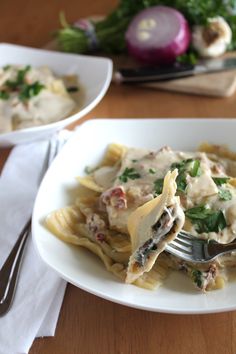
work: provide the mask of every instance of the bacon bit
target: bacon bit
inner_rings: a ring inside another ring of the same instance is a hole
[[[25,101],[23,104],[26,110],[28,111],[29,109],[29,105],[28,101]]]
[[[157,154],[164,152],[169,152],[173,150],[168,146],[164,146],[158,150],[154,152],[154,151],[149,152],[147,156],[147,158],[152,159],[154,159],[155,158]]]
[[[127,208],[127,204],[126,195],[124,190],[123,187],[119,186],[117,187],[115,187],[104,192],[101,196],[101,201],[106,205],[110,205],[118,209],[123,209]]]
[[[100,242],[104,242],[106,239],[106,237],[104,233],[99,232],[99,234],[98,232],[95,236],[96,240]]]
[[[90,214],[87,218],[87,222],[86,222],[90,231],[94,233],[95,233],[99,230],[104,229],[106,227],[105,222],[98,216],[100,215],[94,214]]]
[[[219,164],[216,164],[212,166],[212,172],[215,173],[219,174],[224,173],[225,173],[225,170],[223,166]]]
[[[186,264],[185,263],[181,261],[179,264],[179,270],[184,272],[187,273],[188,272],[188,268]]]
[[[150,158],[151,159],[155,158],[156,154],[155,152],[151,151],[152,152],[148,153],[147,158]]]
[[[208,270],[207,271],[207,276],[206,278],[209,282],[210,280],[215,278],[217,274],[217,268],[215,264],[211,264]]]
[[[114,188],[111,192],[111,197],[115,196],[116,197],[125,197],[125,193],[122,187],[118,187]]]

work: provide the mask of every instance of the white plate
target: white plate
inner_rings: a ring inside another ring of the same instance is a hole
[[[54,123],[15,131],[8,133],[0,134],[0,147],[5,146],[28,142],[48,137],[54,132],[76,121],[92,110],[98,104],[105,94],[111,81],[112,75],[112,61],[107,58],[71,54],[49,51],[2,43],[0,46],[0,67],[9,64],[18,64],[36,66],[46,65],[56,74],[60,76],[72,74],[77,75],[84,92],[84,96],[81,101],[80,110],[75,114]]]
[[[38,193],[34,209],[32,226],[34,243],[42,259],[65,279],[82,289],[106,299],[122,304],[137,308],[154,311],[183,314],[188,313],[206,313],[227,311],[236,309],[236,282],[229,283],[223,290],[214,291],[203,294],[197,291],[186,276],[177,272],[172,274],[159,289],[151,291],[124,284],[106,270],[101,261],[95,256],[86,250],[69,245],[54,237],[42,224],[45,217],[51,211],[69,204],[74,201],[76,185],[75,176],[84,174],[84,167],[94,165],[103,155],[108,143],[115,142],[132,146],[143,147],[157,149],[165,145],[169,145],[174,149],[195,150],[199,143],[203,141],[221,144],[227,143],[231,149],[236,150],[236,120],[174,119],[122,119],[112,120],[100,119],[87,121],[81,126],[76,134],[63,149],[61,153],[52,164],[42,183]]]

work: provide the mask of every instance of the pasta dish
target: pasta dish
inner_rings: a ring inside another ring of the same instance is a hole
[[[203,143],[196,152],[175,151],[166,146],[157,151],[153,151],[114,144],[108,146],[101,162],[95,168],[86,168],[86,175],[78,178],[78,195],[73,204],[51,212],[46,218],[46,226],[56,236],[65,242],[84,247],[99,256],[108,270],[127,283],[131,283],[144,288],[153,289],[161,284],[172,270],[182,271],[193,283],[195,287],[203,291],[222,288],[232,275],[236,265],[236,252],[222,256],[211,262],[202,264],[183,261],[165,251],[166,245],[174,239],[181,229],[188,231],[197,238],[217,241],[221,243],[227,243],[236,239],[236,155],[225,147]]]
[[[15,130],[52,123],[65,118],[76,109],[76,101],[75,92],[79,90],[76,76],[70,76],[62,78],[57,77],[47,66],[40,67],[36,67],[16,65],[7,65],[0,69],[0,133],[6,133]]]

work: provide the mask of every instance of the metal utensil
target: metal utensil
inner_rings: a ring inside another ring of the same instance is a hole
[[[125,83],[129,84],[153,82],[163,81],[170,80],[203,74],[232,70],[236,70],[236,58],[227,58],[223,59],[217,59],[203,60],[196,65],[177,63],[173,65],[169,66],[149,67],[127,68],[120,68],[115,72],[113,80],[118,83]]]
[[[31,232],[31,217],[27,221],[22,230],[18,238],[9,255],[3,265],[0,271],[0,316],[5,315],[10,308],[13,300],[16,288],[18,277],[19,272],[22,260],[27,239]],[[60,150],[62,146],[66,141],[62,139],[53,137],[49,142],[47,154],[42,173],[42,177],[46,172],[51,163]]]
[[[205,263],[213,260],[217,257],[224,254],[229,253],[236,250],[236,240],[230,243],[226,244],[221,244],[216,241],[212,240],[207,240],[199,239],[188,233],[182,230],[173,241],[166,246],[165,250],[175,256],[189,262],[201,263]]]

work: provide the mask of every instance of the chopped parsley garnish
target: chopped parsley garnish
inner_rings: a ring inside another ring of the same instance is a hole
[[[130,160],[134,163],[135,163],[139,160],[135,159]]]
[[[232,195],[230,191],[228,189],[222,188],[218,188],[218,195],[220,200],[227,201],[232,199]],[[212,177],[213,180],[218,187],[220,187],[228,182],[231,179],[228,177]]]
[[[132,180],[140,178],[141,176],[134,168],[130,168],[126,167],[123,173],[119,177],[120,181],[124,182],[125,183],[130,179]]]
[[[198,288],[202,288],[203,284],[202,273],[200,270],[194,269],[191,274],[193,281],[197,286]]]
[[[190,176],[193,177],[199,176],[201,173],[200,164],[200,160],[197,159],[192,162],[191,170],[189,172]]]
[[[15,81],[7,80],[5,84],[7,87],[13,90],[19,90],[22,85],[24,84],[25,78],[26,73],[30,70],[31,66],[29,65],[27,65],[27,66],[19,70],[18,70],[16,79]]]
[[[213,180],[217,186],[220,186],[227,183],[228,182],[230,178],[228,177],[212,177]]]
[[[171,170],[173,170],[177,168],[177,169],[181,171],[184,170],[184,171],[186,170],[188,165],[194,161],[193,159],[185,159],[187,160],[183,160],[179,162],[175,162],[171,164]]]
[[[177,177],[176,179],[177,189],[177,190],[182,192],[184,193],[186,189],[187,185],[187,183],[186,176],[184,172],[180,172]]]
[[[4,84],[4,90],[0,91],[0,99],[7,99],[10,97],[10,93],[13,92],[17,92],[19,100],[24,102],[35,96],[37,96],[40,92],[45,86],[38,81],[32,82],[34,83],[29,84],[26,82],[25,77],[26,73],[30,70],[31,66],[28,65],[23,68],[18,70],[17,72],[16,79],[14,80],[7,80]],[[11,66],[6,66],[4,70],[6,70]]]
[[[152,168],[150,168],[149,171],[150,174],[155,174],[156,172],[156,170]]]
[[[195,228],[198,233],[202,233],[207,232],[205,233],[214,232],[218,232],[223,229],[227,226],[224,214],[221,210],[216,211],[206,207],[205,205],[199,205],[201,206],[194,207],[187,210],[185,212],[186,217],[188,217],[195,226]]]
[[[9,69],[9,68],[12,66],[8,64],[8,65],[3,66],[3,70],[5,71]]]
[[[156,195],[158,195],[162,193],[164,180],[163,178],[160,178],[154,181],[154,190]]]
[[[43,85],[38,81],[37,81],[32,84],[26,85],[28,84],[25,84],[23,85],[21,90],[19,94],[19,98],[21,101],[25,101],[28,100],[33,97],[38,95],[40,92],[45,86]]]
[[[0,90],[0,99],[5,100],[7,100],[9,97],[9,93],[8,92],[4,90]]]
[[[186,159],[179,162],[172,163],[171,168],[171,170],[178,169],[178,175],[176,179],[177,189],[177,190],[181,192],[185,192],[187,186],[187,182],[186,178],[188,172],[191,177],[195,177],[201,175],[200,162],[199,160],[190,159]]]
[[[230,191],[227,189],[219,189],[218,194],[220,200],[227,201],[232,199],[232,195]]]
[[[177,189],[177,191],[183,192],[184,193],[186,189],[187,185],[187,174],[188,172],[190,176],[194,177],[199,176],[201,172],[200,165],[200,161],[196,159],[197,160],[191,159],[187,159],[179,162],[175,162],[171,164],[170,168],[173,172],[174,169],[178,169],[178,175],[176,179]],[[156,195],[158,195],[162,193],[164,178],[159,178],[161,179],[157,179],[154,183],[154,190]],[[149,172],[151,173],[150,169]]]
[[[30,67],[32,66],[28,65],[26,66],[22,69],[19,70],[17,76],[17,80],[19,84],[23,83],[25,78],[26,73],[32,68]]]
[[[85,173],[89,175],[90,174],[94,172],[97,168],[95,165],[95,167],[89,166],[85,166],[84,171]]]

